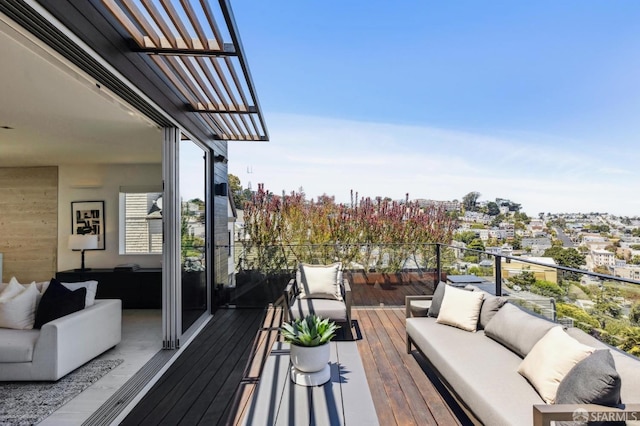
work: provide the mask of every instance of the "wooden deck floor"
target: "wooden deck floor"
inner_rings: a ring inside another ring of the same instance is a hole
[[[279,337],[278,330],[283,318],[282,308],[270,308],[266,310],[252,309],[220,309],[214,318],[123,421],[123,425],[165,424],[170,425],[234,425],[239,424],[250,404],[250,399],[257,385],[263,365],[273,344]],[[455,402],[439,387],[437,380],[432,381],[423,358],[416,352],[406,355],[404,315],[403,308],[355,308],[352,313],[356,326],[357,344],[363,363],[379,421],[382,426],[395,425],[461,425],[469,422]]]
[[[399,308],[358,308],[353,312],[360,338],[357,344],[364,365],[377,414],[381,425],[458,425],[470,423],[463,412],[450,397],[433,383],[423,369],[425,364],[418,353],[406,354],[405,341],[404,310]],[[281,320],[281,310],[271,308],[267,314],[265,324],[257,339],[255,354],[248,367],[234,402],[235,413],[229,419],[228,424],[239,424],[249,406],[250,399],[259,379],[261,367],[272,343],[278,338],[277,326]]]
[[[260,309],[223,309],[218,311],[214,317],[123,421],[121,425],[181,425],[214,425],[225,424],[233,408],[232,403],[239,384],[243,380],[245,367],[249,362],[256,333],[264,322],[265,311]]]

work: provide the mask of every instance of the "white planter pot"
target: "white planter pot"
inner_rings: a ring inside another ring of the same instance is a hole
[[[293,365],[298,371],[310,373],[321,371],[328,365],[330,358],[330,345],[326,343],[320,346],[308,347],[293,345],[290,346],[290,358]]]
[[[329,343],[315,347],[309,347],[290,345],[291,373],[291,380],[298,385],[307,386],[319,386],[328,382],[331,378],[331,369],[329,363],[331,349]]]

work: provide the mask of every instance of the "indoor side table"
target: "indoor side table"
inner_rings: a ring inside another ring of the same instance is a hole
[[[266,362],[257,387],[243,420],[243,425],[379,425],[362,362],[355,342],[332,342],[330,366],[331,370],[331,379],[325,385],[309,387],[294,384],[290,378],[289,343],[275,342]]]

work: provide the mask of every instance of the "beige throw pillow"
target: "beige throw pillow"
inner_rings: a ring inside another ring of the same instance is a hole
[[[474,292],[450,286],[445,286],[445,292],[436,322],[443,324],[450,325],[468,331],[475,332],[477,329],[478,320],[484,296],[481,292]]]
[[[579,362],[594,352],[595,348],[582,344],[567,334],[560,325],[550,329],[534,346],[521,363],[517,372],[524,376],[533,386],[545,402],[551,404],[555,403],[558,386],[567,373]]]
[[[36,301],[39,293],[34,282],[25,288],[21,284],[16,284],[20,289],[16,295],[13,291],[11,282],[0,295],[0,327],[4,328],[19,329],[32,329],[34,324],[35,318]],[[7,297],[10,293],[12,296]]]
[[[12,298],[24,291],[25,289],[13,276],[10,281],[0,293],[0,301],[4,301]]]
[[[301,263],[296,274],[296,280],[299,292],[300,299],[311,298],[319,298],[343,300],[338,280],[341,275],[341,261],[330,265],[313,265]]]

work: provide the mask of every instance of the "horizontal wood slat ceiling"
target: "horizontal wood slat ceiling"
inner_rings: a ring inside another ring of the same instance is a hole
[[[228,0],[220,0],[214,9],[208,0],[102,0],[103,4],[131,37],[133,50],[148,54],[169,83],[182,95],[193,112],[200,114],[217,138],[223,140],[268,141],[268,134]]]

